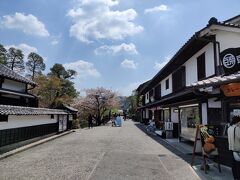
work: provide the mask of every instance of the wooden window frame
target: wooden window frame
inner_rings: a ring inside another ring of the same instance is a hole
[[[197,58],[197,75],[198,81],[206,78],[206,59],[205,52],[203,53],[199,56]]]
[[[168,90],[169,88],[169,78],[165,80],[165,89]]]

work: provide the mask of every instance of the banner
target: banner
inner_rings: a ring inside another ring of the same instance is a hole
[[[225,50],[220,53],[220,57],[224,70],[225,74],[231,74],[236,72],[240,70],[240,48],[230,48]]]

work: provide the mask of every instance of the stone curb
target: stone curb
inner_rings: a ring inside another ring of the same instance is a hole
[[[27,145],[25,145],[19,148],[12,150],[1,155],[0,156],[0,160],[1,160],[13,155],[26,150],[39,145],[50,141],[63,136],[74,132],[76,131],[72,130],[71,131],[63,132],[64,133],[54,135],[47,138],[45,138],[41,140],[31,143]]]

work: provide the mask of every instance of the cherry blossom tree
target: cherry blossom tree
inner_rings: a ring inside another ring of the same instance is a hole
[[[74,106],[79,110],[79,115],[82,116],[82,115],[85,116],[90,113],[94,115],[95,119],[96,119],[97,125],[100,125],[102,119],[104,114],[109,110],[110,110],[119,106],[119,103],[117,98],[117,94],[111,90],[103,88],[104,87],[99,87],[95,88],[87,89],[85,90],[86,96],[82,97],[79,97],[76,101]]]

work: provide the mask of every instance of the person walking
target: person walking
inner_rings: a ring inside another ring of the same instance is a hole
[[[90,128],[88,129],[93,128],[93,118],[91,114],[89,114],[88,119],[88,126]]]
[[[112,119],[112,127],[115,126],[116,126],[116,113],[114,113]]]
[[[233,176],[235,180],[240,180],[240,118],[239,116],[235,116],[232,118],[232,122],[230,123],[230,127],[228,129],[228,134],[229,150],[232,151],[233,161],[232,166],[232,170]]]

